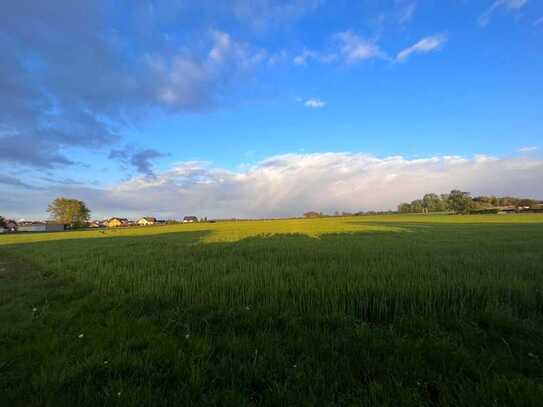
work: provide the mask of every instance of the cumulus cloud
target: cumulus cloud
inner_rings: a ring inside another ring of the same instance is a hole
[[[30,167],[51,168],[74,164],[66,149],[104,149],[119,142],[123,128],[142,119],[149,110],[178,114],[211,109],[226,86],[247,73],[267,56],[265,52],[253,49],[224,32],[206,29],[196,34],[198,41],[185,40],[172,43],[161,30],[161,18],[171,24],[177,9],[187,7],[180,3],[169,3],[168,13],[159,4],[135,4],[127,10],[122,25],[116,22],[110,2],[103,0],[94,1],[84,7],[70,0],[55,0],[37,3],[31,0],[22,0],[5,4],[0,15],[0,128],[0,163],[18,164]]]
[[[416,54],[422,54],[426,53],[435,52],[441,49],[447,40],[447,37],[444,35],[435,35],[433,36],[425,37],[413,45],[403,50],[397,54],[396,59],[399,62],[403,62],[407,60],[411,55]]]
[[[490,7],[485,10],[478,20],[479,24],[484,27],[489,23],[494,13],[499,9],[503,9],[511,11],[518,10],[525,6],[528,2],[528,0],[496,0]]]
[[[316,109],[325,107],[327,103],[326,102],[316,98],[311,98],[304,102],[304,104],[306,107]]]
[[[97,216],[122,215],[135,217],[149,213],[165,217],[177,217],[188,214],[211,217],[276,217],[300,215],[309,209],[323,212],[392,209],[400,202],[412,200],[428,192],[444,193],[456,188],[478,194],[510,195],[543,198],[543,160],[532,158],[497,158],[483,155],[474,157],[441,156],[413,159],[397,156],[381,158],[365,154],[349,153],[319,153],[315,154],[289,154],[271,157],[239,171],[216,168],[202,162],[186,162],[150,177],[140,176],[109,188],[65,187],[54,191],[32,192],[32,199],[21,191],[8,197],[4,208],[10,216],[43,213],[49,201],[59,193],[85,200]],[[17,212],[9,212],[10,207]]]
[[[339,43],[340,53],[348,63],[353,63],[365,60],[380,58],[385,58],[386,54],[381,50],[375,42],[368,40],[362,38],[351,31],[346,31],[344,32],[336,33],[333,38]]]

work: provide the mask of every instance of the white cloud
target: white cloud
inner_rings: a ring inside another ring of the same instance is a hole
[[[433,36],[425,37],[412,46],[405,49],[398,53],[396,59],[399,62],[403,62],[407,60],[412,54],[420,54],[434,52],[440,50],[443,46],[447,39],[446,35],[435,35]]]
[[[222,67],[225,65],[234,66],[245,70],[253,67],[263,61],[267,58],[267,52],[260,50],[252,50],[247,44],[234,40],[229,33],[216,30],[212,30],[211,33],[212,43],[212,47],[208,53],[209,61]]]
[[[196,110],[208,108],[213,102],[214,95],[213,90],[230,82],[235,78],[251,72],[255,67],[268,59],[266,51],[253,49],[246,44],[235,40],[229,33],[211,29],[209,39],[209,50],[204,58],[185,51],[167,57],[158,54],[146,55],[145,60],[146,66],[149,70],[149,86],[154,89],[157,101],[164,107],[173,111],[184,110]]]
[[[385,54],[378,46],[375,42],[368,40],[362,38],[350,31],[344,31],[346,32],[341,32],[334,35],[334,39],[339,42],[341,55],[343,56],[348,63],[353,63],[365,60],[380,58],[386,58]]]
[[[501,8],[512,11],[521,9],[523,7],[528,3],[528,0],[496,0],[490,7],[485,10],[478,20],[479,24],[484,27],[489,23],[491,18],[495,11]]]
[[[327,103],[326,102],[316,98],[311,98],[304,102],[304,104],[305,106],[311,108],[321,108],[325,107]]]
[[[528,146],[520,148],[516,151],[523,153],[532,152],[538,150],[538,147],[534,146]]]
[[[294,57],[293,61],[295,65],[305,65],[311,60],[316,60],[322,63],[331,63],[337,59],[337,55],[334,53],[322,53],[310,50],[304,49],[304,51]]]
[[[298,55],[294,57],[293,61],[295,65],[305,65],[309,59],[317,58],[318,54],[319,53],[309,50],[305,49],[303,52]]]
[[[199,162],[184,162],[164,172],[157,172],[154,178],[142,176],[105,188],[61,187],[57,190],[41,191],[10,187],[3,201],[3,215],[32,217],[37,214],[45,215],[44,211],[50,201],[60,195],[75,197],[86,201],[97,217],[113,215],[135,217],[146,215],[165,217],[178,217],[189,214],[211,217],[274,217],[300,215],[309,209],[323,212],[392,209],[400,202],[412,200],[428,192],[444,193],[456,188],[478,194],[510,195],[543,198],[543,160],[534,158],[497,158],[485,155],[473,157],[440,156],[412,159],[396,156],[380,158],[370,155],[354,153],[317,153],[313,154],[289,154],[271,157],[255,164],[242,167],[237,172],[215,167]]]
[[[417,2],[413,2],[408,4],[402,9],[400,14],[399,19],[400,24],[405,24],[412,20],[416,12],[417,6]]]

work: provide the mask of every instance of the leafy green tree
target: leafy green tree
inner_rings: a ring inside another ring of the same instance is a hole
[[[518,202],[518,206],[521,207],[528,207],[533,208],[531,207],[535,206],[535,201],[530,199],[522,199]]]
[[[411,211],[411,205],[408,203],[401,203],[398,207],[398,212],[403,213],[410,213]]]
[[[448,197],[448,204],[449,208],[457,213],[469,213],[472,206],[472,199],[469,192],[463,192],[459,190],[452,190]]]
[[[0,218],[0,227],[5,227],[5,220],[1,215]]]
[[[411,211],[414,213],[422,213],[424,209],[423,202],[422,200],[415,200],[411,202]]]
[[[438,212],[446,210],[446,208],[441,199],[437,194],[433,193],[430,193],[423,196],[423,205],[425,212]]]
[[[73,228],[82,227],[89,221],[91,212],[83,201],[61,197],[54,200],[48,207],[48,211],[56,222],[69,225]]]

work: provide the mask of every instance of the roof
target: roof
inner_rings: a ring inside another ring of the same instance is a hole
[[[196,220],[199,219],[195,216],[186,216],[185,215],[184,220]]]
[[[142,217],[140,220],[144,219],[145,220],[149,222],[156,222],[157,220],[156,218],[152,217]]]
[[[126,218],[115,217],[111,218],[107,221],[110,222],[116,220],[120,221],[121,222],[128,222],[128,219]]]

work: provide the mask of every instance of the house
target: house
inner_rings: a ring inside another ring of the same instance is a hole
[[[193,223],[198,222],[198,218],[195,216],[185,216],[183,219],[183,223]]]
[[[16,232],[17,230],[17,224],[15,221],[11,220],[5,220],[4,223],[5,232]]]
[[[152,225],[157,223],[157,219],[153,217],[143,217],[137,221],[137,224],[143,226]]]
[[[90,221],[87,226],[90,228],[99,228],[104,227],[104,226],[103,222],[97,221]]]
[[[17,232],[56,232],[65,230],[65,225],[61,223],[53,222],[30,221],[20,222],[17,228]]]
[[[127,218],[112,217],[114,218],[111,218],[107,221],[106,226],[111,228],[112,227],[122,227],[130,225]]]
[[[514,206],[503,206],[501,207],[497,207],[498,211],[497,213],[500,214],[506,214],[518,212],[518,208]]]

